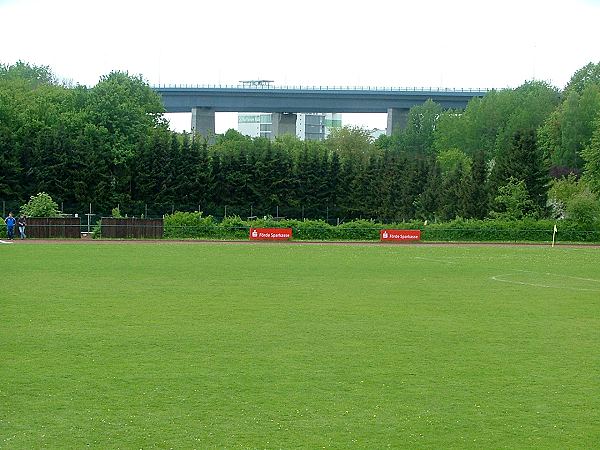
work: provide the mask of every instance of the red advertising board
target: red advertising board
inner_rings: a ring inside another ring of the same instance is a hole
[[[415,241],[419,241],[421,238],[421,230],[391,230],[380,230],[380,240],[383,242],[396,242]]]
[[[292,238],[292,228],[250,228],[249,237],[250,240],[288,240]]]

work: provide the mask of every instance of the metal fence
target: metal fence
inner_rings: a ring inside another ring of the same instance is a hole
[[[118,209],[121,216],[129,218],[133,217],[146,219],[155,218],[162,218],[177,211],[186,212],[201,211],[204,216],[212,215],[215,219],[220,221],[225,217],[238,216],[243,219],[261,218],[266,216],[278,219],[299,219],[322,220],[333,225],[342,222],[358,218],[373,219],[386,222],[396,221],[402,218],[383,217],[354,213],[336,205],[326,204],[310,204],[293,206],[285,205],[275,205],[268,207],[258,207],[252,204],[240,205],[217,205],[210,203],[147,203],[135,201],[124,203],[116,204],[109,207],[93,204],[73,204],[65,202],[58,202],[59,211],[65,217],[79,217],[81,221],[81,232],[92,232],[94,226],[104,217],[113,217],[113,208]],[[12,200],[0,200],[2,209],[2,218],[6,217],[10,211],[17,216],[23,203]]]

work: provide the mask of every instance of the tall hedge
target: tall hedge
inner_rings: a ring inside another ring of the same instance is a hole
[[[417,229],[422,231],[422,240],[432,242],[461,242],[551,242],[555,221],[526,219],[518,221],[498,220],[457,219],[452,221],[426,224],[419,221],[385,224],[370,220],[354,220],[335,226],[321,220],[276,220],[270,217],[248,221],[236,216],[230,216],[218,222],[211,216],[204,216],[199,212],[177,212],[164,218],[165,238],[180,239],[247,239],[250,227],[267,228],[293,228],[293,240],[310,241],[333,241],[337,240],[358,241],[378,241],[380,229]],[[587,228],[567,220],[558,221],[557,241],[567,242],[600,242],[600,224]]]

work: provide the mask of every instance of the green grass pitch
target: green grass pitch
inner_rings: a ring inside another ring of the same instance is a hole
[[[0,448],[401,448],[597,448],[600,442],[600,248],[497,246],[222,244],[17,244],[0,246],[3,265],[0,301]]]

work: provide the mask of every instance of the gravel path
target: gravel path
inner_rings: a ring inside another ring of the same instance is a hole
[[[535,246],[539,247],[550,246],[550,243],[524,243],[490,242],[426,242],[394,243],[384,243],[377,241],[295,241],[279,242],[263,241],[221,240],[161,240],[109,239],[25,239],[27,240],[0,241],[2,243],[13,243],[19,245],[56,244],[87,245],[87,244],[106,245],[123,245],[144,244],[167,245],[175,244],[184,245],[210,244],[213,245],[259,245],[270,244],[315,245],[371,246],[468,246],[473,247],[500,246]],[[600,248],[600,244],[582,244],[570,243],[566,244],[558,243],[555,245],[560,247],[591,248]]]

